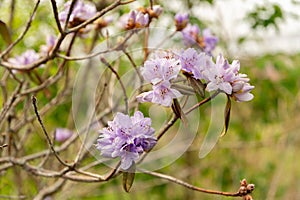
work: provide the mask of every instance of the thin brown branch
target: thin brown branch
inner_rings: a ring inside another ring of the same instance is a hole
[[[124,5],[137,1],[135,0],[130,0],[126,1],[120,2],[120,5]]]
[[[140,80],[140,83],[142,86],[143,82],[143,78],[138,68],[136,63],[134,61],[131,55],[125,50],[123,50],[123,52],[127,57],[131,64],[135,70]]]
[[[153,0],[149,0],[150,2],[150,7],[152,11],[153,9]]]
[[[34,111],[41,127],[46,137],[48,144],[52,151],[52,152],[60,163],[65,166],[70,167],[72,166],[68,164],[63,161],[59,156],[55,150],[52,142],[48,133],[40,116],[38,110],[36,101],[37,101],[36,97],[34,96],[32,96],[32,102],[34,109]]]
[[[66,31],[68,27],[68,22],[69,24],[70,17],[73,11],[75,5],[77,1],[78,0],[72,0],[71,3],[71,4],[69,8],[66,20],[64,26],[64,31]]]
[[[54,14],[55,19],[58,29],[61,34],[63,34],[63,28],[62,30],[61,24],[59,20],[58,11],[57,7],[56,2],[55,0],[51,0],[52,9]]]
[[[165,126],[158,132],[157,136],[157,140],[158,140],[172,127],[179,118],[178,116],[173,114],[173,116]]]
[[[201,188],[190,184],[174,177],[156,172],[149,171],[142,169],[137,169],[140,171],[146,174],[166,180],[167,180],[176,184],[181,185],[189,189],[204,193],[211,194],[219,195],[223,196],[238,197],[244,196],[246,195],[239,192],[235,192],[231,193],[232,192],[227,192],[212,190]]]
[[[87,25],[92,23],[96,20],[101,17],[108,12],[121,5],[122,5],[121,0],[118,0],[114,2],[114,3],[107,7],[103,9],[93,17],[91,19],[87,20],[79,25],[66,31],[68,33],[76,32],[81,29],[85,27]],[[130,1],[129,3],[131,3]]]
[[[217,91],[210,96],[204,99],[190,108],[189,110],[185,112],[185,115],[189,114],[191,112],[202,105],[208,102],[217,96],[220,92],[218,89]]]

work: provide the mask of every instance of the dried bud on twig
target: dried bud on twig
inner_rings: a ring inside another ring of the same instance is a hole
[[[252,196],[249,194],[254,190],[255,186],[254,184],[247,184],[247,183],[246,179],[243,179],[240,183],[239,194],[241,194],[243,198],[243,200],[253,200]]]

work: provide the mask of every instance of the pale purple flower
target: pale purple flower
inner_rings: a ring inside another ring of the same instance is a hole
[[[200,54],[193,48],[189,48],[185,50],[181,50],[180,55],[179,53],[179,58],[181,62],[182,70],[184,70],[184,71],[192,74],[195,79],[202,79],[207,80],[207,78],[204,73],[207,68],[211,66],[210,61],[211,63],[211,58],[204,53],[200,53]]]
[[[168,81],[165,81],[161,82],[159,84],[153,85],[153,90],[148,92],[143,93],[139,95],[136,97],[139,102],[150,102],[162,105],[163,106],[171,106],[172,102],[173,99],[181,97],[182,95],[180,92],[175,89],[172,89],[171,87],[171,83]]]
[[[189,14],[187,13],[183,14],[179,13],[177,13],[174,18],[175,20],[176,30],[179,31],[183,30],[187,25],[189,21]]]
[[[235,82],[233,85],[233,93],[232,95],[235,100],[239,102],[248,101],[252,100],[254,96],[250,93],[254,88],[254,86],[252,86],[248,83],[242,82]]]
[[[252,86],[248,83],[250,79],[246,77],[248,76],[244,74],[239,74],[237,75],[235,80],[232,84],[232,95],[233,99],[239,102],[248,101],[252,100],[254,96],[250,93],[254,88],[254,86]]]
[[[95,15],[97,11],[95,5],[90,3],[85,3],[81,0],[78,0],[76,3],[70,16],[69,23],[71,27],[78,25],[83,22],[89,19]],[[64,9],[63,11],[59,13],[59,20],[60,20],[62,24],[64,24],[66,20],[71,4],[71,0],[70,0],[64,4]]]
[[[16,58],[9,58],[8,61],[10,63],[18,67],[19,67],[31,64],[38,60],[40,57],[40,56],[35,50],[31,49],[28,50],[24,52],[24,53],[20,55],[15,57]]]
[[[180,61],[177,57],[173,52],[168,51],[166,52],[160,52],[155,54],[154,58],[145,62],[144,67],[141,68],[141,73],[146,81],[151,82],[153,90],[148,92],[143,93],[137,96],[137,100],[141,102],[150,102],[159,104],[165,106],[170,106],[172,103],[172,99],[182,96],[180,92],[176,90],[171,88],[171,80],[177,78],[178,75],[181,69]]]
[[[156,57],[156,58],[149,60],[145,61],[144,67],[141,68],[141,72],[145,80],[152,83],[154,85],[160,82],[165,80],[168,81],[177,77],[179,72],[180,72],[181,67],[179,61],[179,60],[172,58],[166,59],[168,58],[162,58]]]
[[[73,131],[70,130],[65,128],[57,128],[55,131],[55,140],[59,142],[62,142],[66,140],[72,136],[73,135]]]
[[[124,15],[127,16],[128,23],[129,23],[132,24],[130,23],[135,24],[136,18],[137,15],[139,11],[135,10],[132,10],[128,13],[130,14]]]
[[[220,90],[228,94],[232,94],[232,86],[231,84],[235,79],[236,74],[233,71],[230,64],[228,62],[221,54],[217,58],[216,63],[215,65],[209,68],[205,72],[206,77],[207,77],[209,82],[206,89],[209,91]]]
[[[204,29],[202,33],[203,38],[204,42],[204,52],[209,53],[207,54],[211,55],[211,53],[215,48],[218,42],[218,38],[216,36],[212,35],[210,29]]]
[[[118,112],[115,116],[113,120],[108,122],[108,127],[102,129],[100,132],[99,138],[96,145],[97,149],[100,150],[102,156],[112,158],[120,157],[121,162],[120,168],[124,170],[128,169],[138,160],[140,156],[143,152],[148,151],[154,147],[157,141],[154,135],[155,130],[151,126],[151,119],[143,116],[143,115],[140,111],[136,111],[132,117]]]
[[[180,32],[182,32],[184,43],[187,46],[191,46],[197,43],[199,32],[200,34],[200,30],[198,26],[197,25],[193,25],[189,24]]]

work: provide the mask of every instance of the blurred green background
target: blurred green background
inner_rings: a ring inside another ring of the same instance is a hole
[[[222,138],[210,153],[204,159],[198,159],[199,149],[204,137],[203,133],[205,124],[199,128],[196,139],[187,152],[171,165],[164,168],[159,171],[176,177],[200,187],[217,190],[236,192],[239,186],[239,181],[245,178],[256,186],[253,195],[253,199],[282,200],[300,199],[300,163],[299,159],[300,145],[300,116],[299,112],[300,106],[300,52],[300,45],[292,51],[282,49],[269,51],[263,47],[267,42],[274,43],[281,37],[289,37],[280,35],[285,31],[280,27],[291,18],[298,19],[297,15],[274,1],[253,2],[250,10],[245,10],[244,16],[239,22],[248,27],[251,32],[234,36],[228,35],[221,27],[218,20],[203,20],[194,15],[196,8],[213,8],[218,6],[220,1],[180,1],[179,6],[172,6],[168,9],[168,2],[160,2],[165,10],[164,16],[171,18],[181,4],[181,11],[190,12],[194,23],[198,23],[202,27],[211,27],[220,39],[220,48],[231,59],[239,59],[241,63],[241,72],[247,74],[251,79],[251,84],[255,86],[253,93],[255,97],[251,102],[237,103],[233,101],[229,130],[226,136]],[[121,176],[106,183],[77,183],[68,181],[58,193],[54,195],[52,199],[168,199],[235,199],[231,198],[209,195],[189,190],[181,186],[147,175],[137,174],[132,190],[129,194],[123,191]],[[23,193],[31,197],[39,190],[39,186],[53,183],[54,179],[41,178],[28,175],[19,168],[13,168],[0,174],[0,195],[16,195],[20,186]],[[44,0],[32,27],[26,37],[12,53],[19,54],[29,47],[38,50],[39,46],[44,43],[46,34],[56,34],[55,26],[48,3]],[[70,126],[71,95],[70,95],[64,103],[54,108],[44,116],[49,130],[59,127]],[[16,15],[13,22],[13,40],[22,31],[24,22],[32,8],[28,0],[27,4],[16,1]],[[24,155],[44,149],[47,144],[37,124],[34,124]],[[7,22],[9,18],[9,1],[0,1],[0,20]],[[265,52],[252,50],[249,41],[256,41],[258,46],[252,48],[259,48],[260,42]],[[107,172],[107,167],[100,165],[91,170],[98,173]],[[63,80],[49,89],[55,94],[60,90]],[[38,96],[42,105],[48,101],[41,92]],[[295,46],[299,38],[291,38],[286,40]],[[94,161],[94,156],[86,159],[82,165]],[[22,182],[17,184],[18,179],[14,176],[17,172],[22,178]],[[3,50],[5,45],[0,37],[0,49]],[[67,159],[72,149],[62,154]],[[149,2],[139,1],[135,5],[144,5]],[[91,41],[86,39],[87,44],[77,44],[83,48]],[[229,6],[237,1],[225,1]],[[296,2],[290,1],[291,5],[299,6]],[[118,12],[134,8],[129,6]],[[24,105],[17,106],[21,112]],[[4,68],[0,68],[0,74],[3,74]],[[70,62],[75,66],[79,63]],[[37,37],[38,32],[42,37]],[[50,70],[49,74],[55,73]],[[75,67],[73,74],[77,71]],[[220,52],[219,48],[216,52]]]

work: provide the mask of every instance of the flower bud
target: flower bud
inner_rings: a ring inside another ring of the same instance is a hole
[[[161,5],[155,5],[154,4],[153,9],[149,8],[147,9],[148,15],[149,13],[150,18],[158,18],[159,16],[163,11],[163,9],[159,6]]]
[[[149,21],[149,16],[148,14],[144,14],[140,12],[139,12],[136,17],[136,22],[135,27],[138,28],[146,27],[148,25]]]
[[[255,185],[253,184],[248,184],[247,187],[247,191],[251,193],[255,188]]]
[[[178,13],[176,14],[174,19],[175,19],[176,30],[179,31],[183,30],[187,25],[189,21],[189,16],[186,12],[186,14],[182,14]]]
[[[240,185],[243,186],[247,186],[247,183],[246,179],[242,179],[244,180],[240,181]]]

